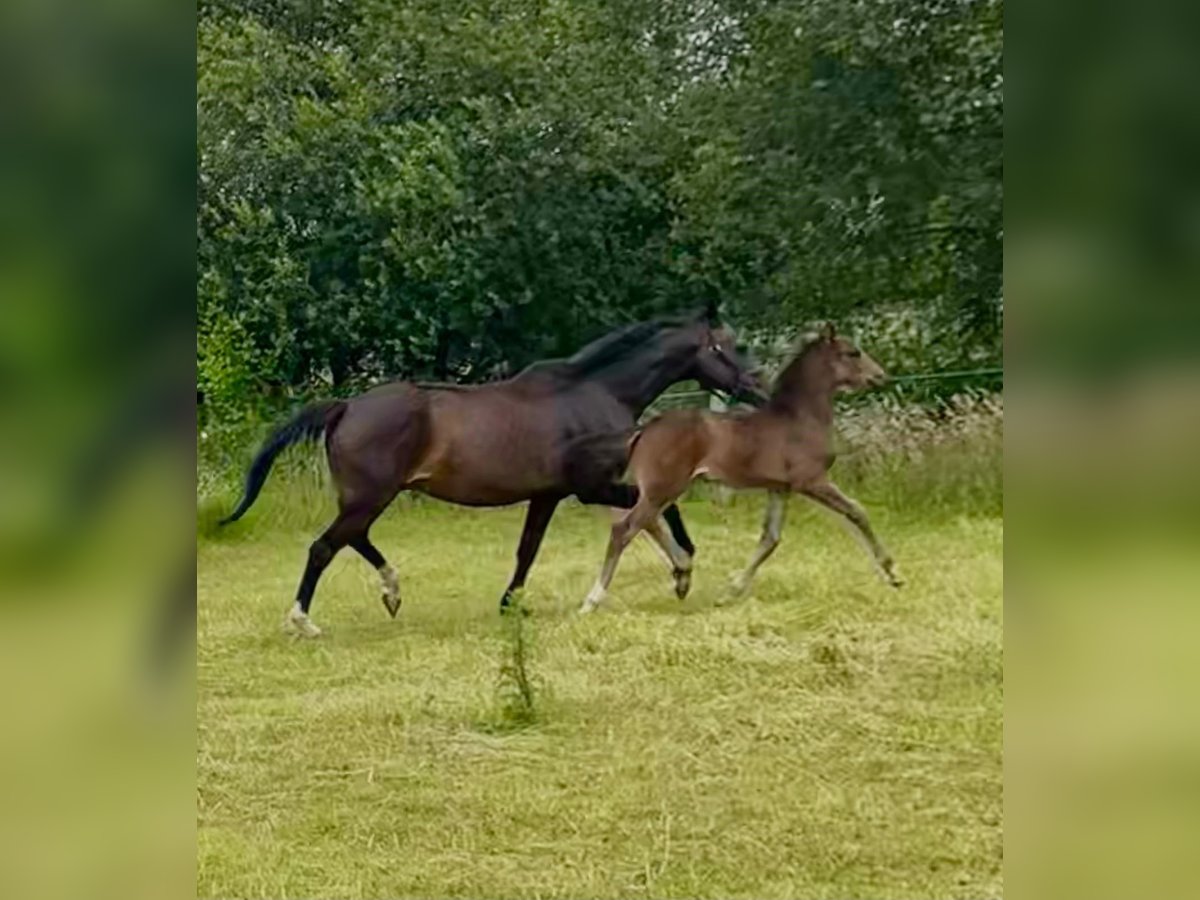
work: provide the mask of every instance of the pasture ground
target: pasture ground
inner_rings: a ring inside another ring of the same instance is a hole
[[[495,611],[520,530],[524,509],[466,510],[429,502],[397,503],[372,534],[400,573],[404,604],[395,622],[386,618],[374,571],[349,550],[338,556],[318,590],[312,616],[327,632],[319,641],[296,641],[279,630],[310,542],[331,505],[325,499],[300,522],[273,517],[269,503],[220,537],[201,538],[198,590],[198,890],[201,897],[705,897],[806,898],[995,897],[1001,894],[1002,523],[995,516],[892,516],[862,497],[908,584],[899,593],[884,586],[853,539],[821,512],[793,498],[782,546],[760,572],[752,598],[719,608],[714,603],[757,542],[764,498],[745,494],[728,505],[693,499],[682,509],[699,549],[691,597],[678,603],[662,561],[643,538],[627,553],[605,607],[588,618],[574,613],[599,567],[608,529],[607,512],[565,504],[551,526],[523,601],[532,614],[520,624],[535,695],[531,716],[512,691],[515,624]]]

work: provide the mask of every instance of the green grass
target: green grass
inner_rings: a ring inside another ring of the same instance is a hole
[[[404,603],[395,622],[386,617],[374,571],[348,550],[333,562],[318,591],[312,615],[327,633],[318,641],[294,641],[279,631],[310,541],[332,506],[322,495],[309,496],[299,518],[278,513],[285,483],[272,483],[257,511],[226,535],[201,539],[198,590],[198,890],[205,897],[981,897],[1001,895],[1002,524],[997,516],[892,516],[862,497],[908,584],[898,593],[882,585],[856,542],[825,515],[793,499],[782,546],[761,571],[752,598],[722,608],[713,604],[757,542],[763,499],[746,494],[730,505],[695,499],[683,510],[699,549],[692,596],[675,601],[664,564],[644,539],[627,552],[606,605],[589,618],[574,614],[600,563],[608,526],[607,512],[565,505],[551,526],[523,601],[532,614],[519,625],[531,703],[515,683],[517,625],[495,612],[519,535],[523,508],[471,511],[432,503],[396,504],[372,535],[400,573]]]

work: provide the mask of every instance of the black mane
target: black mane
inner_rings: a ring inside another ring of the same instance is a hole
[[[656,319],[622,326],[595,339],[568,358],[547,360],[533,363],[519,374],[548,373],[555,372],[572,378],[582,378],[615,364],[626,360],[666,331],[688,324],[686,319]]]

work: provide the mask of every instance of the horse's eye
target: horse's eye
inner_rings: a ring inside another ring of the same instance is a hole
[[[861,350],[856,349],[849,351],[847,355],[851,358],[861,358],[862,354]]]

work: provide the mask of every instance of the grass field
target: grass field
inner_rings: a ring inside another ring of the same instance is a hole
[[[793,499],[782,546],[763,568],[750,599],[717,607],[729,575],[744,565],[758,537],[763,497],[745,494],[731,504],[690,500],[683,510],[699,549],[691,597],[675,601],[667,571],[649,543],[640,539],[626,556],[605,607],[588,618],[574,614],[601,561],[608,525],[606,511],[564,505],[551,527],[523,601],[532,614],[519,622],[495,612],[520,531],[523,508],[471,511],[433,503],[396,504],[372,535],[400,573],[405,606],[393,622],[382,607],[375,572],[349,551],[337,557],[318,590],[312,614],[326,636],[297,642],[279,629],[310,542],[332,505],[317,497],[299,520],[274,514],[267,495],[263,506],[221,539],[201,538],[198,590],[198,890],[204,897],[995,897],[1001,894],[1002,523],[998,515],[893,514],[862,497],[908,584],[899,593],[883,586],[855,541],[823,513]],[[523,702],[516,682],[518,637],[533,690],[532,707]]]

